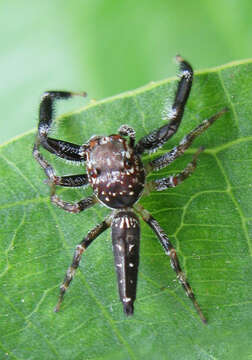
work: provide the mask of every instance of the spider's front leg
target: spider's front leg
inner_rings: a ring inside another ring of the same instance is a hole
[[[183,115],[185,106],[190,93],[193,77],[193,70],[190,64],[184,60],[178,55],[175,59],[179,62],[180,74],[180,79],[176,93],[174,102],[171,111],[165,116],[171,121],[158,129],[153,131],[139,140],[139,141],[136,145],[135,150],[139,155],[146,151],[155,151],[160,147],[177,132]]]
[[[81,96],[86,97],[86,92],[78,93],[63,91],[48,91],[43,94],[39,110],[39,117],[38,132],[34,147],[34,157],[39,161],[36,157],[36,154],[40,145],[50,152],[62,158],[73,161],[77,161],[79,162],[84,161],[82,154],[82,147],[78,145],[48,137],[49,132],[53,121],[54,108],[54,104],[56,100],[64,99],[68,99],[74,96]]]
[[[54,102],[59,99],[67,99],[75,95],[86,96],[86,93],[74,93],[63,91],[48,91],[43,94],[39,110],[39,118],[38,131],[33,150],[33,156],[43,169],[48,179],[48,184],[55,184],[61,186],[82,186],[88,183],[87,175],[77,175],[62,177],[56,176],[54,169],[43,157],[39,150],[40,145],[50,152],[64,159],[75,161],[84,161],[82,154],[82,147],[78,145],[47,137],[53,121]]]
[[[152,216],[149,212],[137,203],[134,207],[141,215],[144,221],[150,226],[157,236],[161,244],[164,249],[166,254],[170,257],[171,266],[176,273],[179,281],[183,287],[187,295],[191,300],[201,319],[203,323],[207,323],[206,319],[203,314],[198,303],[197,302],[194,294],[183,272],[182,272],[176,252],[172,244],[167,236],[156,220]]]
[[[75,95],[86,96],[86,93],[75,93],[63,91],[50,91],[43,94],[39,112],[39,118],[38,131],[33,150],[33,155],[43,169],[48,179],[47,182],[51,189],[51,201],[65,210],[74,213],[82,211],[95,203],[96,201],[94,196],[89,197],[74,204],[68,203],[62,200],[55,194],[56,186],[75,187],[86,186],[88,183],[88,178],[86,174],[63,176],[57,176],[53,167],[43,157],[39,150],[40,145],[50,152],[62,158],[69,160],[80,162],[85,160],[83,156],[83,147],[72,143],[50,138],[48,136],[53,120],[54,102],[59,99],[67,99]]]

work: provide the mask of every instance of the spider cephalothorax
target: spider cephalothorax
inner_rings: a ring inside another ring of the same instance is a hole
[[[95,194],[100,201],[108,207],[116,209],[131,206],[135,203],[141,194],[144,188],[145,175],[143,166],[139,156],[134,152],[134,148],[120,135],[112,135],[105,137],[92,137],[85,148],[85,152],[87,161],[86,163],[89,183],[91,184]]]
[[[137,202],[145,191],[147,195],[151,190],[162,191],[168,188],[177,186],[191,174],[196,167],[196,160],[203,147],[194,153],[193,159],[181,173],[148,182],[146,182],[146,176],[149,172],[158,170],[168,165],[184,153],[196,137],[206,130],[212,123],[226,111],[225,109],[206,120],[184,137],[179,145],[143,166],[140,158],[143,153],[156,150],[175,134],[179,127],[190,91],[193,77],[193,71],[189,63],[177,56],[181,73],[175,99],[170,112],[166,114],[169,120],[166,124],[143,137],[135,145],[135,131],[129,125],[122,125],[116,134],[108,136],[93,136],[86,144],[78,145],[48,137],[53,119],[53,104],[56,99],[66,99],[74,95],[86,96],[86,93],[74,93],[62,91],[51,91],[44,93],[40,106],[38,132],[33,151],[34,156],[44,170],[51,188],[51,201],[58,206],[71,213],[78,213],[88,208],[98,202],[112,209],[112,213],[86,235],[76,248],[72,263],[67,272],[63,283],[60,288],[60,297],[55,310],[58,311],[66,291],[80,262],[82,254],[96,237],[111,226],[114,256],[118,282],[119,293],[126,315],[132,315],[134,310],[133,304],[136,298],[137,278],[139,258],[140,224],[135,210],[155,233],[164,249],[166,254],[170,257],[171,265],[184,289],[205,324],[206,320],[196,300],[192,290],[181,269],[175,250],[166,234],[152,215]],[[53,168],[44,158],[39,151],[40,145],[57,156],[69,160],[86,164],[87,174],[63,176],[57,176]],[[94,194],[73,204],[64,201],[55,194],[56,186],[76,187],[89,185],[93,188]]]

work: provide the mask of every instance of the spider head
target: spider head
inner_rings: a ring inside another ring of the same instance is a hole
[[[94,136],[89,140],[86,152],[87,162],[87,170],[90,184],[93,188],[95,194],[100,201],[110,208],[122,208],[131,206],[137,201],[143,190],[145,177],[143,166],[139,157],[134,153],[134,149],[130,146],[124,138],[119,135],[111,135],[106,137],[98,136]]]

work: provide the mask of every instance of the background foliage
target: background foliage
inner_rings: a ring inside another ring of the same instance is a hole
[[[134,319],[125,320],[118,300],[109,232],[94,243],[88,252],[64,305],[63,311],[56,316],[52,311],[56,301],[59,284],[72,256],[73,248],[87,230],[105,215],[107,209],[95,208],[78,217],[71,216],[50,205],[47,188],[43,183],[44,176],[31,157],[33,131],[1,146],[0,155],[0,352],[0,359],[76,359],[156,359],[193,360],[252,359],[251,278],[251,151],[251,64],[244,63],[233,68],[228,67],[201,74],[196,79],[184,121],[179,133],[169,144],[169,148],[204,118],[227,104],[231,111],[202,137],[188,154],[162,174],[181,170],[190,159],[197,146],[203,143],[208,149],[202,154],[196,174],[177,189],[142,200],[143,204],[157,217],[177,247],[181,261],[210,324],[204,328],[169,268],[169,263],[152,233],[142,224],[143,235],[137,309]],[[192,1],[183,0],[179,2],[162,0],[150,1],[74,0],[70,2],[14,0],[0,2],[0,24],[1,50],[0,65],[1,85],[0,89],[1,103],[0,142],[36,126],[39,97],[47,89],[87,90],[91,98],[100,99],[176,74],[172,59],[178,52],[189,60],[195,69],[211,67],[234,60],[251,57],[252,26],[251,22],[252,4],[250,0]],[[95,127],[99,133],[113,132],[123,122],[134,124],[139,136],[162,122],[161,113],[166,97],[173,95],[174,85],[168,81],[150,85],[144,90],[122,95],[103,104],[91,104],[84,113],[61,118],[59,135],[65,139],[81,142],[93,133]],[[83,107],[83,99],[59,106],[60,111]],[[63,192],[62,196],[70,200],[82,197],[83,192]],[[58,171],[70,172],[79,171],[56,161]],[[131,96],[139,101],[137,109]]]
[[[190,61],[196,69],[208,68],[236,60],[252,57],[252,26],[251,22],[252,4],[251,0],[210,0],[200,1],[196,0],[175,2],[171,0],[126,0],[103,0],[41,1],[17,0],[7,1],[1,0],[0,5],[0,34],[1,42],[0,75],[1,81],[0,92],[1,104],[0,143],[15,135],[35,127],[39,97],[45,90],[56,89],[87,90],[91,98],[99,99],[141,86],[151,81],[173,76],[176,71],[172,59],[178,52]]]
[[[201,144],[207,148],[201,156],[196,172],[185,182],[176,188],[141,199],[142,204],[156,217],[177,248],[180,260],[205,314],[209,321],[207,326],[203,325],[175,277],[168,260],[151,230],[142,222],[141,253],[138,293],[134,317],[126,320],[118,298],[109,231],[100,236],[85,253],[81,266],[58,314],[52,312],[58,297],[58,287],[71,260],[74,247],[88,230],[103,219],[108,210],[98,205],[78,215],[68,214],[50,204],[48,187],[43,183],[44,175],[32,158],[31,149],[34,138],[34,131],[0,147],[0,164],[2,175],[0,193],[0,218],[1,270],[0,307],[1,311],[0,334],[0,358],[21,360],[32,359],[97,359],[126,359],[212,360],[249,359],[252,354],[251,341],[252,329],[251,212],[252,136],[251,125],[252,61],[221,67],[209,72],[202,72],[196,76],[192,92],[180,130],[164,148],[161,152],[177,143],[181,137],[206,117],[228,105],[229,112],[220,118],[208,131],[195,141],[194,146],[180,159],[166,169],[150,176],[160,177],[181,171],[191,159],[192,155]],[[79,143],[93,134],[114,133],[123,122],[135,126],[138,138],[157,126],[163,124],[162,113],[167,100],[174,92],[174,81],[164,81],[102,101],[91,104],[84,109],[60,118],[58,137]],[[47,154],[59,174],[78,173],[80,169],[60,162]],[[58,190],[62,197],[71,201],[82,198],[91,190]]]

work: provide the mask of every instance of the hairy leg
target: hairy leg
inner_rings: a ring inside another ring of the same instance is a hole
[[[77,93],[62,91],[48,91],[43,94],[39,110],[39,117],[38,132],[36,141],[35,141],[33,153],[39,150],[39,146],[42,145],[45,149],[54,154],[67,160],[76,161],[80,162],[85,160],[82,155],[82,146],[59,140],[47,137],[49,132],[54,118],[54,105],[56,100],[64,99],[68,99],[73,96],[86,96],[86,93]]]
[[[160,147],[177,132],[183,116],[185,106],[190,93],[193,77],[193,72],[192,68],[189,63],[184,60],[179,56],[175,57],[179,63],[180,73],[180,79],[174,101],[171,111],[167,114],[167,118],[171,120],[166,124],[158,129],[157,129],[140,139],[135,148],[137,153],[141,154],[146,151],[154,151]]]
[[[55,308],[55,312],[58,312],[59,310],[64,297],[64,295],[72,280],[79,265],[83,253],[87,248],[93,241],[95,239],[103,232],[108,228],[110,227],[112,220],[110,216],[109,216],[102,222],[89,232],[87,235],[76,248],[71,265],[70,266],[67,271],[65,278],[61,286],[60,287],[60,294],[58,302]]]
[[[130,146],[133,147],[135,142],[135,130],[131,127],[125,124],[121,126],[118,130],[119,134],[123,136],[129,136],[130,142]]]
[[[197,137],[205,131],[221,116],[226,112],[229,110],[225,108],[219,112],[208,119],[203,121],[201,124],[184,137],[177,147],[176,145],[172,150],[157,158],[150,162],[146,167],[147,172],[160,170],[161,169],[167,166],[177,158],[180,156],[184,154],[185,150],[190,147],[196,137]]]
[[[181,269],[177,255],[175,250],[173,246],[168,237],[158,223],[152,216],[149,212],[140,205],[136,203],[135,208],[141,215],[144,221],[150,226],[157,236],[165,252],[170,258],[171,266],[176,273],[178,279],[185,291],[187,295],[191,300],[201,319],[203,323],[207,322],[195,298],[195,296],[184,274]]]
[[[204,150],[202,146],[201,148],[199,148],[197,152],[194,154],[193,159],[186,167],[183,171],[175,175],[168,176],[168,177],[151,181],[146,184],[146,189],[149,191],[155,190],[160,191],[162,191],[168,188],[174,187],[180,184],[191,175],[196,168],[197,163],[197,159],[200,153]]]

